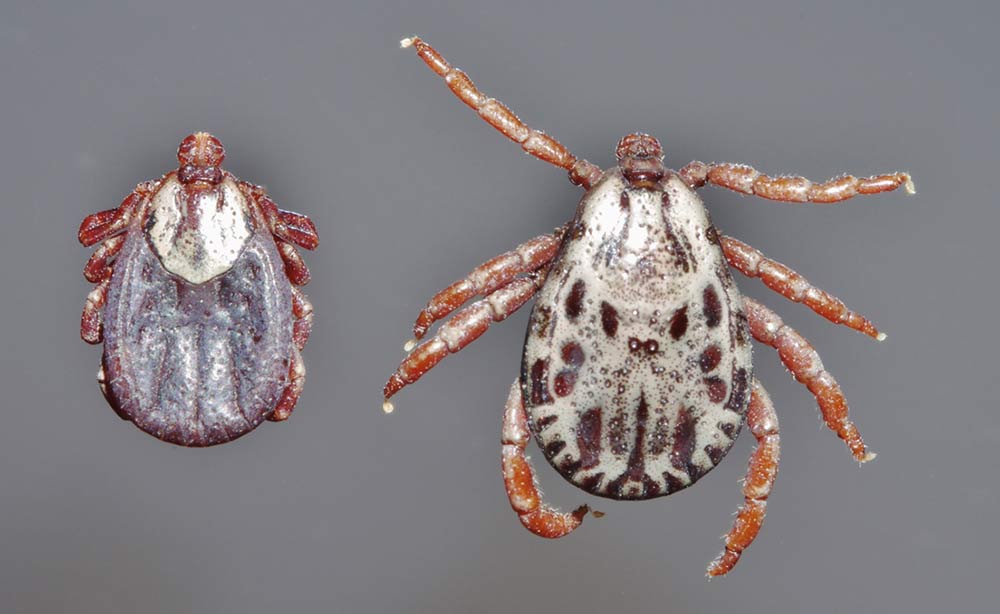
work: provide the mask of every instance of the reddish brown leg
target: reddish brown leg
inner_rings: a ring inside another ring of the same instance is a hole
[[[529,273],[547,265],[555,256],[566,228],[560,228],[553,234],[540,236],[526,242],[512,250],[498,256],[478,266],[464,278],[457,281],[435,295],[420,313],[413,327],[415,340],[421,340],[433,323],[447,316],[473,297],[487,295],[508,284],[521,274]],[[408,352],[413,347],[407,347]]]
[[[303,286],[309,283],[311,276],[309,271],[301,256],[293,245],[277,238],[276,243],[285,265],[285,272],[291,283],[298,286]]]
[[[530,438],[527,423],[527,418],[519,385],[516,379],[511,388],[505,407],[502,436],[502,469],[507,494],[512,507],[525,527],[534,534],[547,538],[557,538],[565,536],[578,527],[589,510],[588,505],[582,505],[571,513],[559,512],[543,503],[531,463],[524,453]]]
[[[885,339],[885,334],[878,331],[870,321],[861,315],[849,309],[841,300],[814,286],[801,275],[784,265],[766,257],[758,250],[734,238],[723,236],[721,240],[722,247],[729,264],[748,277],[760,279],[767,287],[794,302],[803,304],[818,314],[834,323],[843,325],[881,341]]]
[[[103,339],[103,310],[107,297],[107,293],[110,285],[112,269],[108,266],[100,278],[99,282],[88,295],[81,317],[81,338],[86,342],[92,344],[100,343]]]
[[[292,304],[293,314],[296,318],[293,330],[293,341],[298,349],[302,350],[306,344],[311,333],[313,320],[313,307],[311,303],[303,293],[297,288],[292,286]]]
[[[289,382],[284,390],[274,411],[268,419],[275,422],[286,420],[291,414],[303,390],[306,372],[304,364],[298,349],[293,349],[292,358],[289,374]]]
[[[84,246],[88,247],[123,232],[126,228],[136,207],[140,204],[145,196],[152,190],[148,184],[141,184],[121,202],[118,208],[99,212],[88,216],[83,220],[78,233],[78,239]]]
[[[743,301],[751,333],[755,339],[776,349],[782,362],[796,380],[805,385],[816,398],[826,425],[845,441],[856,460],[863,463],[874,459],[876,455],[867,449],[857,428],[849,418],[848,405],[839,385],[830,373],[826,371],[819,356],[813,347],[797,332],[783,323],[779,316],[756,301],[744,296]]]
[[[534,295],[544,279],[544,275],[539,271],[517,279],[482,299],[461,310],[442,325],[435,335],[415,348],[404,360],[385,385],[383,410],[389,413],[394,409],[389,399],[406,386],[415,382],[449,354],[457,353],[484,333],[492,323],[502,321],[515,312]]]
[[[766,513],[766,504],[777,473],[780,453],[780,442],[778,422],[771,399],[759,382],[754,380],[752,393],[746,418],[747,424],[757,441],[757,446],[750,459],[743,487],[744,503],[738,510],[734,524],[725,538],[725,550],[708,566],[707,575],[711,577],[727,574],[736,564],[742,553],[757,537]]]
[[[727,163],[717,163],[709,164],[693,161],[679,171],[680,176],[694,189],[709,183],[746,194],[756,195],[767,199],[790,202],[832,203],[846,200],[858,195],[867,195],[891,191],[903,186],[909,194],[916,193],[910,174],[898,173],[861,178],[846,175],[820,183],[814,183],[803,177],[794,176],[770,177],[746,165]]]
[[[86,264],[84,268],[84,276],[88,281],[96,283],[106,274],[106,270],[111,262],[124,245],[125,239],[125,235],[118,235],[107,239],[99,245]]]
[[[488,97],[477,88],[467,74],[451,65],[432,47],[417,36],[401,40],[401,48],[415,47],[418,56],[437,74],[442,77],[455,95],[475,111],[488,123],[512,141],[519,143],[524,151],[542,160],[568,171],[571,182],[589,189],[603,173],[599,168],[585,160],[576,158],[560,143],[553,138],[524,124],[508,107],[498,100]]]
[[[256,202],[261,209],[273,234],[280,239],[308,250],[314,250],[319,245],[319,238],[314,223],[306,216],[288,211],[280,210],[262,186],[255,185],[242,180],[239,184],[246,197]]]

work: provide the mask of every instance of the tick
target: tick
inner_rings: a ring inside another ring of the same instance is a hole
[[[178,149],[179,168],[156,180],[139,184],[118,208],[86,216],[78,233],[84,247],[101,243],[83,269],[86,279],[97,284],[87,298],[81,321],[81,338],[90,344],[105,343],[98,381],[106,399],[119,416],[161,440],[185,446],[207,446],[228,442],[249,432],[265,420],[278,421],[288,419],[304,386],[305,369],[300,353],[310,335],[313,307],[298,287],[307,284],[311,275],[294,246],[312,250],[319,244],[315,226],[306,216],[278,209],[263,188],[240,180],[220,167],[226,154],[220,141],[202,131],[184,138]]]
[[[449,354],[457,352],[535,297],[518,377],[509,390],[502,428],[502,473],[511,506],[529,532],[548,538],[562,537],[578,527],[589,510],[586,505],[564,514],[544,504],[525,450],[532,434],[548,462],[568,481],[592,495],[620,500],[646,500],[688,488],[723,460],[745,422],[757,441],[743,487],[744,500],[721,554],[707,567],[710,577],[728,573],[760,531],[779,461],[779,424],[769,396],[753,375],[750,338],[776,350],[782,363],[815,397],[826,425],[844,440],[858,462],[874,459],[851,420],[842,390],[809,342],[765,306],[740,294],[731,276],[730,267],[832,321],[880,340],[884,337],[871,322],[794,271],[716,229],[696,191],[707,183],[777,201],[826,203],[913,186],[909,174],[897,173],[860,179],[848,175],[819,184],[800,177],[769,177],[745,165],[691,163],[677,171],[664,167],[661,144],[649,134],[632,133],[617,143],[617,165],[605,171],[573,155],[554,138],[528,127],[504,104],[483,94],[466,75],[420,38],[403,39],[452,91],[486,121],[533,156],[568,171],[570,181],[586,191],[571,222],[488,261],[434,296],[417,317],[409,353],[384,387],[384,410],[392,411],[391,397],[417,380]],[[435,322],[449,316],[432,337],[415,346]],[[482,296],[456,313],[464,303]]]

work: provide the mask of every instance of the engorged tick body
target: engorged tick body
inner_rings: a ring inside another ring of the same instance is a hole
[[[490,260],[433,297],[417,318],[409,354],[384,386],[384,410],[394,409],[388,399],[423,375],[447,355],[459,351],[535,296],[519,377],[510,389],[502,425],[502,469],[509,501],[526,529],[545,538],[562,537],[578,527],[589,510],[587,505],[565,514],[544,504],[525,450],[532,434],[551,465],[569,481],[592,494],[615,499],[650,499],[685,489],[717,465],[731,447],[744,421],[757,441],[743,488],[744,500],[721,554],[707,569],[710,577],[728,573],[760,530],[779,463],[778,421],[768,394],[753,376],[750,338],[775,349],[787,369],[814,394],[826,424],[843,439],[859,463],[874,459],[851,420],[843,393],[810,344],[769,309],[739,293],[730,274],[730,266],[828,319],[880,340],[884,337],[871,322],[787,267],[769,259],[754,248],[717,232],[695,190],[707,183],[780,201],[829,203],[904,187],[913,193],[909,174],[897,173],[861,179],[846,175],[817,185],[801,177],[770,178],[745,165],[691,163],[676,172],[665,167],[660,142],[645,133],[629,134],[617,146],[618,165],[604,171],[572,154],[555,139],[527,126],[502,103],[481,93],[465,73],[451,66],[436,50],[418,38],[404,39],[464,103],[530,154],[568,171],[571,181],[587,190],[571,223]],[[435,322],[451,315],[430,339],[416,345]],[[467,301],[483,297],[453,314]]]
[[[89,296],[82,316],[81,337],[89,343],[105,342],[98,382],[114,411],[158,439],[186,446],[206,446],[227,442],[249,432],[266,419],[283,421],[291,412],[303,387],[305,371],[300,354],[311,329],[312,307],[296,286],[307,283],[310,275],[291,243],[311,250],[319,242],[312,222],[303,216],[279,210],[260,187],[238,180],[220,167],[225,154],[219,141],[204,132],[186,137],[178,151],[181,167],[158,180],[141,184],[118,208],[88,216],[80,227],[80,240],[85,246],[103,242],[85,267],[86,278],[99,284]]]

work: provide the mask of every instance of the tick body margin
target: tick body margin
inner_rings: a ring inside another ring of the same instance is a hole
[[[289,417],[302,390],[306,371],[300,353],[311,332],[312,306],[298,287],[308,283],[310,275],[295,246],[313,250],[319,243],[314,224],[305,216],[278,209],[263,188],[240,180],[221,168],[225,153],[219,140],[204,132],[185,137],[178,150],[179,168],[156,180],[140,184],[117,208],[89,215],[80,226],[79,239],[84,246],[100,244],[84,268],[85,278],[97,284],[85,301],[80,336],[90,344],[105,343],[98,381],[102,392],[117,414],[158,439],[185,446],[209,446],[237,439],[266,420],[279,421]]]
[[[720,555],[707,567],[710,577],[728,573],[759,532],[779,463],[779,429],[772,402],[752,371],[751,339],[776,350],[785,367],[815,396],[824,420],[861,463],[874,458],[850,418],[842,391],[811,345],[767,307],[740,294],[730,273],[732,268],[830,320],[880,340],[884,337],[870,321],[792,270],[716,229],[695,190],[709,184],[777,201],[826,203],[913,186],[908,174],[896,173],[866,178],[844,176],[819,184],[800,177],[769,177],[745,165],[691,163],[677,171],[665,168],[660,141],[644,133],[629,134],[617,144],[617,165],[605,171],[574,155],[553,138],[526,125],[505,104],[482,93],[464,72],[451,66],[435,49],[417,37],[402,40],[443,80],[457,97],[527,153],[567,171],[571,181],[586,191],[572,221],[550,234],[540,236],[486,262],[433,297],[417,318],[407,356],[385,384],[383,409],[392,411],[391,397],[420,378],[447,355],[457,352],[535,297],[523,351],[520,376],[511,386],[502,425],[502,472],[510,504],[526,529],[540,536],[557,539],[579,527],[590,507],[563,513],[544,504],[525,450],[532,435],[550,464],[567,480],[594,496],[641,501],[670,494],[690,486],[721,462],[745,423],[757,441],[743,488],[744,501]],[[426,341],[431,325],[449,317]]]

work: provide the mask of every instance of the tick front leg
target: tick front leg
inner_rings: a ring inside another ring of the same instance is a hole
[[[780,317],[771,310],[750,298],[743,296],[743,302],[751,333],[756,340],[777,350],[781,361],[797,381],[804,384],[816,398],[826,425],[845,441],[856,460],[862,463],[872,460],[876,455],[867,449],[857,428],[850,419],[848,405],[839,385],[830,373],[826,371],[818,354],[808,341],[792,328],[784,324]]]
[[[296,213],[279,209],[275,203],[267,194],[265,188],[241,180],[239,185],[246,196],[256,202],[261,209],[273,234],[280,239],[308,250],[314,250],[319,245],[319,238],[314,224],[311,219],[306,216]]]
[[[760,279],[767,287],[794,302],[803,304],[818,314],[834,323],[843,325],[881,341],[886,338],[868,319],[848,308],[841,300],[814,286],[801,275],[784,265],[766,257],[758,250],[736,239],[726,236],[721,236],[722,247],[729,264],[748,277]]]
[[[504,413],[502,440],[502,469],[506,491],[511,505],[524,526],[534,534],[547,538],[556,538],[566,536],[580,525],[585,515],[590,511],[588,505],[582,505],[571,513],[560,512],[544,504],[530,461],[524,453],[530,438],[525,410],[519,383],[515,380],[510,390]]]
[[[81,244],[88,247],[123,232],[127,227],[136,208],[155,186],[140,184],[132,193],[127,196],[117,208],[103,211],[87,216],[81,224],[78,234],[78,238]]]
[[[778,422],[771,399],[759,382],[755,378],[746,419],[747,424],[757,441],[757,446],[750,459],[743,487],[744,503],[738,510],[736,520],[726,537],[724,551],[708,566],[707,575],[711,577],[724,575],[733,569],[743,552],[756,538],[762,525],[766,512],[767,499],[771,492],[778,468],[780,452],[780,440]]]
[[[532,272],[549,264],[555,256],[566,229],[562,227],[552,234],[539,236],[524,243],[513,250],[500,255],[478,266],[464,278],[457,281],[435,295],[420,313],[413,327],[415,340],[421,340],[433,323],[449,315],[467,301],[477,296],[487,295],[510,283],[519,275]]]
[[[403,39],[400,44],[402,48],[414,47],[419,57],[438,75],[442,77],[454,94],[468,106],[478,113],[480,117],[509,139],[521,145],[524,151],[544,161],[568,171],[571,182],[588,189],[600,178],[602,170],[585,160],[576,158],[558,141],[542,132],[532,129],[523,122],[503,103],[482,93],[465,72],[451,66],[438,51],[418,37]]]
[[[861,178],[846,175],[820,183],[815,183],[803,177],[795,176],[769,177],[750,167],[742,164],[720,163],[706,164],[695,160],[677,172],[691,188],[697,188],[709,183],[735,191],[768,199],[787,202],[833,203],[843,201],[858,195],[867,195],[892,191],[904,186],[909,195],[916,192],[909,173],[897,173]]]
[[[291,414],[303,390],[306,372],[305,365],[297,348],[293,350],[291,363],[289,371],[289,380],[273,412],[269,417],[268,420],[275,422],[286,420]]]
[[[389,399],[406,386],[415,382],[449,354],[457,353],[484,333],[492,323],[502,321],[515,312],[534,295],[544,280],[544,275],[539,271],[528,276],[519,278],[482,299],[461,310],[444,324],[433,337],[417,346],[404,360],[385,385],[383,409],[388,413],[394,409]]]

